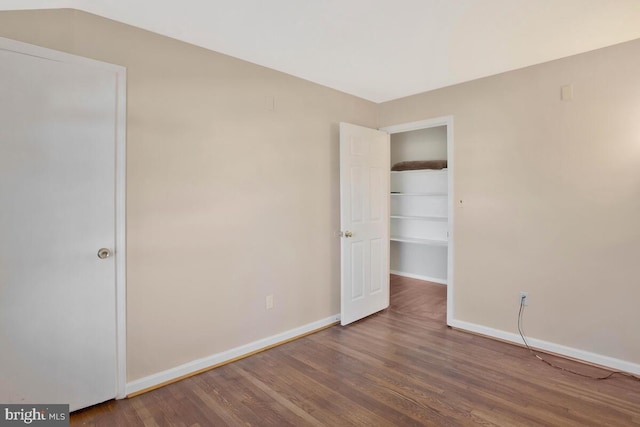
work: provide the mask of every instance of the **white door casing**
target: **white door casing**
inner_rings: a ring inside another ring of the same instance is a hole
[[[111,65],[0,38],[0,349],[0,403],[68,403],[73,410],[124,395],[124,105],[124,68]],[[105,259],[97,258],[99,248],[108,248],[113,255]]]
[[[447,130],[447,159],[448,163],[447,184],[448,205],[447,210],[447,235],[448,239],[447,246],[447,307],[446,312],[447,316],[447,325],[451,326],[454,319],[454,295],[455,290],[454,281],[454,223],[455,211],[454,206],[456,198],[454,196],[454,152],[453,131],[454,119],[452,115],[388,126],[380,129],[391,134],[430,128],[438,126],[446,126]]]
[[[388,307],[389,303],[389,189],[390,143],[389,133],[345,123],[340,123],[340,189],[341,211],[341,324],[346,325]]]

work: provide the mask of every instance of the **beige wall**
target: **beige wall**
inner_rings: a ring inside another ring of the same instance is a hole
[[[379,126],[385,126],[448,115],[454,115],[454,195],[465,207],[455,209],[455,319],[515,333],[519,291],[529,291],[530,304],[526,311],[526,332],[531,337],[640,364],[640,341],[638,337],[640,284],[640,40],[552,62],[386,103],[379,105]],[[574,85],[574,100],[560,101],[560,88],[568,84]]]
[[[339,313],[339,185],[338,122],[345,121],[371,127],[377,126],[375,104],[280,73],[79,11],[0,12],[0,35],[128,67],[127,163],[128,319],[128,380],[133,380]],[[275,309],[265,311],[265,296],[275,294]],[[269,111],[265,97],[275,96],[275,111]]]
[[[465,203],[455,211],[455,318],[515,333],[518,292],[529,291],[531,303],[526,312],[526,332],[532,337],[640,364],[640,342],[637,338],[640,262],[640,79],[640,40],[630,43],[391,102],[377,105],[305,81],[82,12],[58,11],[0,12],[0,35],[128,67],[128,213],[128,379],[133,380],[338,313],[339,309],[339,243],[334,234],[339,228],[338,121],[346,121],[370,127],[391,125],[452,114],[454,118],[455,197]],[[575,100],[560,102],[560,86],[574,84]],[[265,295],[275,294],[275,310],[264,311]],[[264,98],[275,96],[276,111],[270,111]]]
[[[436,160],[447,159],[447,126],[438,126],[435,127],[410,131],[391,134],[390,138],[391,144],[390,156],[391,162],[391,166],[398,162],[410,160]]]

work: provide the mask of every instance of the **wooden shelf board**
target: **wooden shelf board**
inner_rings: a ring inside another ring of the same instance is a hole
[[[393,196],[432,196],[447,197],[447,193],[439,193],[441,192],[435,193],[409,193],[391,192],[390,195]]]
[[[445,169],[425,169],[417,170],[395,171],[390,171],[391,174],[420,174],[420,173],[424,174],[445,173],[446,173],[448,169],[444,168]]]

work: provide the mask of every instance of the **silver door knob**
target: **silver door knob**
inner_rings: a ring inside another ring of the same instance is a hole
[[[347,230],[347,231],[344,232],[344,236],[347,238],[349,238],[353,236],[353,233],[352,232]]]
[[[97,254],[98,258],[103,259],[105,259],[111,256],[111,251],[107,248],[100,248]]]

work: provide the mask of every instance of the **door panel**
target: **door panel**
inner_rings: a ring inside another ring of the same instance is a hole
[[[362,268],[358,268],[364,266],[364,244],[361,242],[356,242],[351,245],[351,256],[352,264],[356,268],[352,268],[351,295],[351,300],[354,301],[363,298],[365,294],[365,283],[366,279]]]
[[[115,246],[115,135],[117,90],[116,73],[88,65],[72,64],[0,49],[0,349],[0,401],[6,403],[69,403],[72,410],[110,399],[116,396],[116,331],[115,258],[99,259],[96,254],[102,246],[113,251]]]
[[[385,261],[384,252],[385,246],[382,239],[372,239],[370,242],[371,264],[370,262],[371,274],[371,284],[370,289],[371,295],[377,294],[383,290],[383,276],[384,272],[381,267]]]
[[[341,122],[340,128],[341,160],[341,227],[343,233],[341,247],[342,270],[341,293],[341,323],[345,325],[386,308],[389,302],[389,137],[387,133]]]

